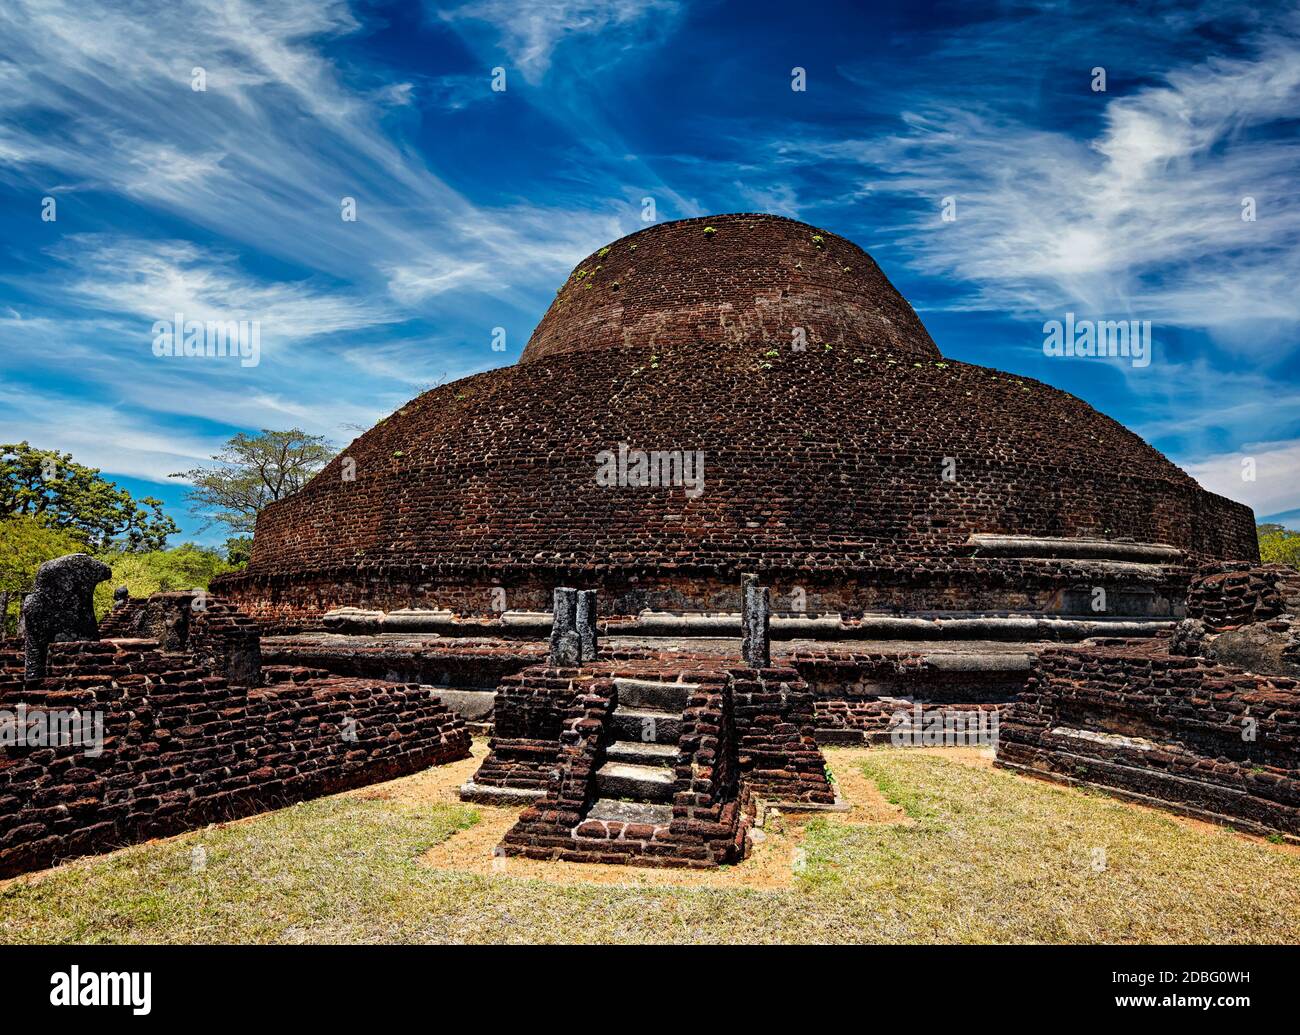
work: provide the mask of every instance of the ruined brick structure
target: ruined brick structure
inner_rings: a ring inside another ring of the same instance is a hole
[[[1140,644],[1122,643],[1053,648],[1038,656],[1035,677],[1015,702],[1001,725],[997,763],[1062,782],[1087,784],[1202,818],[1228,823],[1259,833],[1278,831],[1300,841],[1300,680],[1249,673],[1204,659],[1168,653],[1165,640]]]
[[[469,800],[531,802],[500,846],[502,853],[540,859],[700,868],[737,862],[748,852],[747,832],[759,800],[771,799],[806,809],[834,805],[836,800],[813,729],[813,695],[793,669],[731,667],[707,656],[666,658],[649,656],[609,661],[570,670],[535,666],[505,680],[498,694],[496,728],[489,755],[461,795]]]
[[[511,608],[546,610],[557,584],[599,588],[605,615],[634,615],[642,609],[733,610],[740,572],[753,571],[772,589],[774,610],[790,610],[796,594],[811,611],[966,610],[1086,611],[1082,587],[1106,586],[1117,614],[1177,614],[1191,573],[1205,559],[1258,559],[1250,510],[1208,492],[1129,431],[1068,394],[1038,382],[943,358],[911,308],[863,250],[834,234],[777,216],[730,215],[660,224],[617,241],[585,259],[561,288],[517,364],[457,381],[420,396],[358,438],[298,495],[270,506],[259,518],[251,565],[213,587],[255,616],[289,626],[312,626],[336,606],[442,607],[463,615],[489,615],[495,587],[503,587]],[[597,455],[624,442],[632,449],[703,451],[704,483],[697,496],[684,487],[606,487],[596,484]]]
[[[1187,618],[1172,637],[1144,642],[1099,640],[1080,646],[1047,649],[1037,655],[1025,688],[1007,709],[997,756],[1000,764],[1059,781],[1084,783],[1260,833],[1278,832],[1300,841],[1300,592],[1300,572],[1277,565],[1227,564],[1207,566],[1190,586]]]
[[[51,645],[58,671],[24,692],[107,706],[115,729],[98,767],[51,751],[0,759],[0,873],[465,756],[468,720],[491,732],[490,751],[461,793],[466,800],[524,806],[498,851],[535,858],[707,869],[744,858],[750,825],[772,804],[808,811],[839,807],[819,744],[886,742],[900,713],[920,707],[1000,722],[999,764],[1053,779],[1079,781],[1257,830],[1296,835],[1300,801],[1297,684],[1300,575],[1260,565],[1251,510],[1207,491],[1135,435],[1074,397],[1038,382],[943,358],[914,312],[863,250],[836,235],[779,216],[733,215],[661,224],[615,242],[584,260],[560,289],[518,363],[426,392],[353,442],[301,491],[260,514],[249,569],[214,581],[212,597],[173,593],[120,604],[103,625],[108,642]],[[603,450],[699,455],[698,484],[609,484],[598,477]],[[378,735],[344,748],[336,732],[343,711],[363,716]],[[0,699],[16,700],[22,678],[7,658]]]
[[[192,609],[193,594],[161,594],[116,615],[104,627],[152,619],[174,637],[169,640],[124,638],[51,643],[47,675],[40,680],[23,680],[22,653],[16,640],[0,646],[0,721],[11,723],[52,711],[102,717],[100,751],[85,743],[0,745],[0,877],[140,841],[411,773],[469,755],[470,737],[463,724],[428,687],[373,678],[351,678],[296,666],[262,667],[248,619],[224,602],[208,598],[205,611]]]
[[[898,717],[917,706],[951,711],[988,711],[1001,717],[1030,678],[1033,648],[995,653],[942,653],[913,650],[877,650],[870,652],[801,648],[788,659],[813,692],[816,740],[820,744],[890,743],[890,734],[899,724]]]
[[[166,651],[188,650],[207,668],[222,675],[234,686],[259,685],[261,668],[260,627],[256,621],[233,605],[200,591],[157,593],[146,599],[124,600],[106,618],[99,631],[99,638],[145,638],[154,640]]]

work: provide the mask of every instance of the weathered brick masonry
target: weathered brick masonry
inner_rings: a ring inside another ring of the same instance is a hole
[[[794,652],[789,661],[814,693],[815,733],[818,744],[884,743],[900,712],[909,712],[915,706],[952,710],[984,710],[1003,715],[1017,694],[1023,690],[1030,675],[1028,657],[1022,655],[1024,668],[1007,666],[987,671],[976,668],[943,668],[929,655],[916,651],[864,652],[803,649]]]
[[[1221,631],[1245,625],[1263,622],[1300,610],[1300,572],[1280,565],[1256,565],[1246,562],[1233,564],[1214,564],[1190,585],[1186,617],[1202,621],[1211,631]]]
[[[100,638],[143,638],[155,640],[164,651],[189,650],[203,667],[225,677],[234,685],[259,685],[262,659],[260,647],[261,629],[257,621],[230,603],[200,591],[161,592],[146,598],[132,599],[109,613],[99,628]]]
[[[416,682],[427,685],[496,690],[506,676],[543,661],[548,653],[545,643],[512,641],[489,643],[438,642],[435,638],[405,644],[389,642],[355,643],[323,643],[315,640],[285,637],[262,641],[262,657],[269,665],[316,666],[339,675]]]
[[[750,669],[720,663],[717,657],[625,658],[574,669],[532,668],[505,679],[497,695],[495,737],[473,783],[476,787],[511,788],[540,794],[501,843],[502,852],[541,859],[705,868],[738,861],[747,851],[746,834],[757,797],[807,806],[834,803],[835,794],[825,774],[826,764],[813,736],[813,694],[792,668]],[[622,733],[616,721],[620,687],[630,680],[684,690],[681,718],[661,717],[656,739],[671,747],[672,786],[664,790],[672,808],[657,822],[597,816],[591,809],[599,797],[599,774]]]
[[[353,443],[298,495],[269,507],[260,517],[249,571],[221,578],[217,589],[263,620],[309,625],[334,606],[443,606],[464,614],[487,614],[499,585],[514,608],[544,609],[555,584],[599,587],[603,614],[633,614],[645,607],[695,610],[733,607],[740,572],[755,571],[773,590],[775,607],[798,586],[811,610],[851,613],[880,608],[1069,610],[1068,590],[1079,585],[1146,583],[1163,599],[1183,600],[1190,568],[1131,565],[1120,574],[1076,563],[986,555],[969,541],[973,533],[1124,539],[1177,546],[1191,567],[1207,558],[1258,558],[1250,510],[1207,492],[1138,437],[1069,394],[1025,378],[942,358],[914,313],[865,252],[838,236],[780,217],[740,215],[662,224],[616,242],[580,263],[538,327],[520,363],[440,387],[409,403]],[[682,487],[602,487],[596,484],[596,454],[622,442],[638,449],[704,451],[704,492],[692,499]],[[955,461],[955,480],[943,480],[945,457]]]
[[[679,753],[673,766],[672,810],[662,823],[593,819],[587,813],[596,796],[596,774],[605,760],[608,719],[618,698],[614,679],[609,676],[579,676],[580,692],[561,733],[559,750],[542,800],[526,809],[500,845],[504,853],[542,859],[555,858],[571,861],[705,868],[739,860],[745,852],[748,796],[742,793],[736,770],[734,735],[728,726],[727,683],[725,674],[695,671],[691,673],[693,689],[678,734]]]
[[[1300,838],[1300,678],[1300,640],[1296,635],[1300,605],[1300,573],[1282,566],[1223,562],[1205,566],[1189,587],[1187,616],[1171,638],[1145,642],[1099,641],[1085,646],[1052,648],[1039,654],[1025,689],[1008,710],[1000,731],[998,763],[1058,780],[1102,787],[1204,818],[1226,822],[1260,833],[1277,831]]]
[[[1142,797],[1155,804],[1264,832],[1273,829],[1300,836],[1300,683],[1291,679],[1246,673],[1197,658],[1170,655],[1160,644],[1052,648],[1039,655],[1036,674],[1002,721],[997,762],[1061,781],[1093,784]]]
[[[402,775],[468,756],[470,738],[462,721],[445,709],[428,687],[340,676],[301,668],[266,669],[264,687],[235,687],[213,671],[203,652],[163,652],[151,639],[53,643],[48,678],[23,685],[19,647],[11,641],[0,653],[0,710],[73,709],[104,714],[103,753],[91,758],[80,745],[0,747],[0,877],[60,861]]]

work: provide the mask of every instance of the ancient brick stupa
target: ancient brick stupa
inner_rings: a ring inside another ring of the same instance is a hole
[[[264,510],[248,571],[214,580],[211,592],[122,601],[96,634],[88,594],[108,571],[87,558],[50,562],[42,582],[75,588],[26,602],[27,642],[0,644],[0,705],[96,697],[108,720],[102,771],[135,780],[66,781],[68,755],[43,752],[11,770],[30,785],[0,811],[0,875],[466,757],[472,728],[491,737],[462,799],[519,809],[496,856],[704,869],[741,862],[770,814],[844,810],[823,745],[992,747],[1001,766],[1300,841],[1300,576],[1259,562],[1251,510],[1209,493],[1133,434],[1072,396],[1031,380],[943,358],[913,311],[861,248],[813,226],[770,216],[730,215],[658,225],[599,249],[570,275],[517,363],[425,393],[355,441],[301,492]]]
[[[215,588],[259,618],[309,625],[335,607],[446,608],[460,615],[488,615],[503,589],[510,608],[546,610],[556,584],[599,588],[602,615],[736,610],[740,572],[755,572],[771,588],[776,609],[856,615],[873,612],[1087,612],[1091,585],[1111,587],[1111,613],[1168,615],[1181,601],[1188,566],[1207,559],[1258,557],[1250,509],[1210,493],[1127,429],[1065,392],[1026,378],[944,358],[909,304],[862,249],[828,231],[770,215],[738,214],[664,223],[620,239],[584,259],[561,287],[516,365],[466,378],[421,395],[355,441],[298,495],[269,507],[258,522],[251,566]],[[670,485],[638,485],[638,451],[659,451]]]

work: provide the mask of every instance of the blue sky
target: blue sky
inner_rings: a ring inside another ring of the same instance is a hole
[[[513,361],[571,265],[599,246],[644,226],[642,198],[654,198],[657,221],[731,211],[768,211],[800,218],[851,238],[869,251],[916,308],[946,355],[1031,376],[1073,392],[1137,431],[1211,488],[1300,528],[1300,9],[1282,3],[790,3],[645,0],[396,4],[289,0],[170,2],[8,0],[0,14],[0,436],[68,451],[136,492],[160,495],[194,538],[173,473],[208,458],[235,431],[299,426],[341,445],[428,386]],[[1043,324],[1073,311],[1081,318],[1152,321],[1152,364],[1044,356]],[[262,326],[262,362],[155,357],[152,326],[179,311],[194,319],[254,319]],[[356,198],[357,221],[340,218],[342,198]],[[495,326],[507,329],[506,352],[491,350]],[[806,91],[791,90],[793,68],[805,69]],[[955,198],[957,219],[941,219],[944,198]],[[57,219],[42,220],[44,198],[54,198]],[[505,91],[491,89],[495,67],[505,69]],[[1255,220],[1242,220],[1243,198],[1254,198]]]

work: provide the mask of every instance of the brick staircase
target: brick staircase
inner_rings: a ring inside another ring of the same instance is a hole
[[[585,818],[591,820],[667,826],[672,820],[672,800],[680,752],[678,747],[685,710],[692,693],[699,689],[697,684],[671,683],[625,678],[614,678],[618,702],[609,717],[608,726],[613,739],[605,746],[605,762],[596,772],[596,789],[598,796]]]
[[[490,754],[461,795],[469,801],[489,786],[499,794],[522,793],[532,798],[500,845],[503,855],[582,862],[708,868],[740,861],[748,849],[747,832],[760,798],[816,806],[835,801],[825,774],[825,761],[813,739],[813,695],[792,668],[756,669],[716,664],[716,657],[701,657],[612,659],[565,670],[536,665],[503,682],[497,718],[515,736],[494,738]]]

